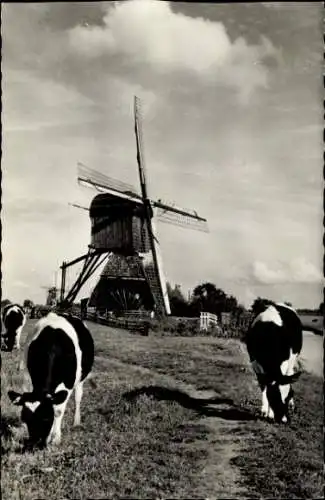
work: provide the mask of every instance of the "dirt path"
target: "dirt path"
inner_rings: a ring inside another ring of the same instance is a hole
[[[228,421],[215,418],[201,418],[200,424],[205,425],[210,431],[209,439],[206,444],[209,449],[209,456],[201,475],[201,483],[205,489],[211,492],[208,498],[219,499],[223,499],[248,498],[247,492],[243,485],[243,483],[239,469],[231,464],[231,460],[240,454],[241,448],[243,445],[243,435],[240,440],[234,438],[233,432],[238,430],[238,422],[234,421]]]
[[[207,439],[204,443],[205,450],[208,450],[208,458],[204,462],[200,476],[197,480],[198,484],[198,490],[192,493],[201,496],[208,500],[228,498],[235,499],[249,498],[247,491],[244,487],[240,472],[238,468],[231,464],[231,460],[240,454],[242,448],[246,445],[245,433],[241,428],[242,422],[237,420],[227,420],[213,416],[214,404],[208,405],[212,412],[211,417],[204,416],[197,421],[197,424],[206,427],[210,431]],[[137,365],[123,362],[117,359],[98,356],[97,358],[111,366],[116,368],[121,367],[126,367],[130,370],[146,375],[150,375],[152,379],[161,385],[176,388],[183,391],[192,398],[199,400],[212,399],[218,396],[213,390],[197,390],[195,386],[190,384],[185,383],[171,376],[159,373],[154,370]],[[192,449],[196,447],[202,450],[202,441],[198,440],[185,445]],[[228,406],[219,404],[215,407],[219,410]],[[243,363],[246,363],[245,353],[243,352]]]

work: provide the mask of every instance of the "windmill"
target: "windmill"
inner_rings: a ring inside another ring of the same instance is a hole
[[[47,290],[47,294],[46,305],[51,307],[55,307],[57,305],[58,299],[58,293],[59,291],[57,287],[55,286],[41,286],[41,288]]]
[[[207,232],[207,221],[194,211],[182,209],[159,200],[149,199],[146,177],[143,148],[139,99],[134,97],[134,114],[137,160],[140,185],[140,194],[133,186],[109,177],[78,162],[78,184],[96,189],[99,193],[93,199],[89,208],[75,204],[71,205],[88,211],[92,224],[90,245],[87,253],[70,262],[63,262],[61,267],[62,273],[60,301],[61,307],[67,307],[72,304],[81,288],[102,263],[107,261],[101,277],[90,298],[88,305],[105,308],[105,301],[109,295],[111,307],[124,310],[135,309],[142,305],[146,309],[154,309],[158,315],[170,315],[170,307],[160,251],[156,232],[155,219]],[[66,269],[82,260],[84,262],[82,270],[69,292],[65,296]]]

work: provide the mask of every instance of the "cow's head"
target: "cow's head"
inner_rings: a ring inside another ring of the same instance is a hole
[[[280,375],[277,379],[267,383],[266,388],[266,392],[268,401],[270,406],[273,411],[274,415],[274,420],[279,423],[282,422],[286,423],[289,418],[289,405],[290,401],[293,397],[294,392],[292,386],[292,385],[300,376],[302,372],[298,372],[292,375]]]
[[[67,390],[62,390],[52,394],[44,394],[40,396],[30,392],[20,394],[12,390],[8,391],[8,395],[12,403],[19,406],[22,406],[21,419],[27,425],[29,436],[29,443],[32,447],[36,446],[41,448],[46,446],[54,421],[54,406],[64,402],[68,394]]]

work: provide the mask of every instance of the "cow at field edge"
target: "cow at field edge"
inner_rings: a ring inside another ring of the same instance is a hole
[[[20,394],[14,391],[8,391],[9,398],[16,405],[22,406],[21,418],[28,428],[30,445],[43,447],[50,443],[59,444],[61,439],[61,427],[67,403],[74,389],[75,393],[75,407],[74,426],[80,425],[80,406],[83,390],[83,383],[90,373],[94,362],[94,344],[93,339],[88,329],[80,319],[74,316],[60,315],[51,312],[45,317],[40,319],[35,326],[34,330],[27,341],[25,349],[25,365],[32,383],[33,391]]]
[[[294,373],[297,358],[301,351],[303,342],[302,325],[297,313],[291,308],[283,304],[271,304],[254,319],[246,335],[246,344],[248,353],[262,393],[262,415],[278,422],[287,422],[289,415],[289,407],[294,408],[292,383],[300,376],[300,372]]]
[[[2,319],[5,330],[5,332],[2,338],[2,350],[11,352],[15,347],[20,350],[20,341],[21,333],[26,322],[26,316],[24,311],[22,307],[17,304],[9,304],[4,307],[2,314]]]

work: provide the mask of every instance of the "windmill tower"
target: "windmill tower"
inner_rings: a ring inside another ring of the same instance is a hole
[[[134,113],[137,159],[140,187],[140,193],[130,185],[111,178],[78,163],[78,182],[82,185],[90,186],[101,193],[93,198],[89,209],[75,204],[71,205],[89,211],[91,222],[91,240],[88,253],[68,263],[63,261],[60,302],[62,307],[70,305],[84,284],[105,260],[107,261],[102,275],[89,300],[89,305],[107,309],[107,301],[112,308],[121,310],[136,309],[141,305],[147,309],[154,309],[158,315],[170,315],[170,308],[163,266],[156,231],[155,219],[196,229],[207,232],[207,221],[195,212],[182,209],[149,198],[146,180],[139,99],[134,97]],[[66,268],[84,260],[83,269],[69,292],[65,296]]]
[[[46,303],[47,306],[54,307],[57,305],[58,299],[58,293],[59,291],[57,287],[55,286],[43,286],[40,288],[47,290],[47,294]]]

